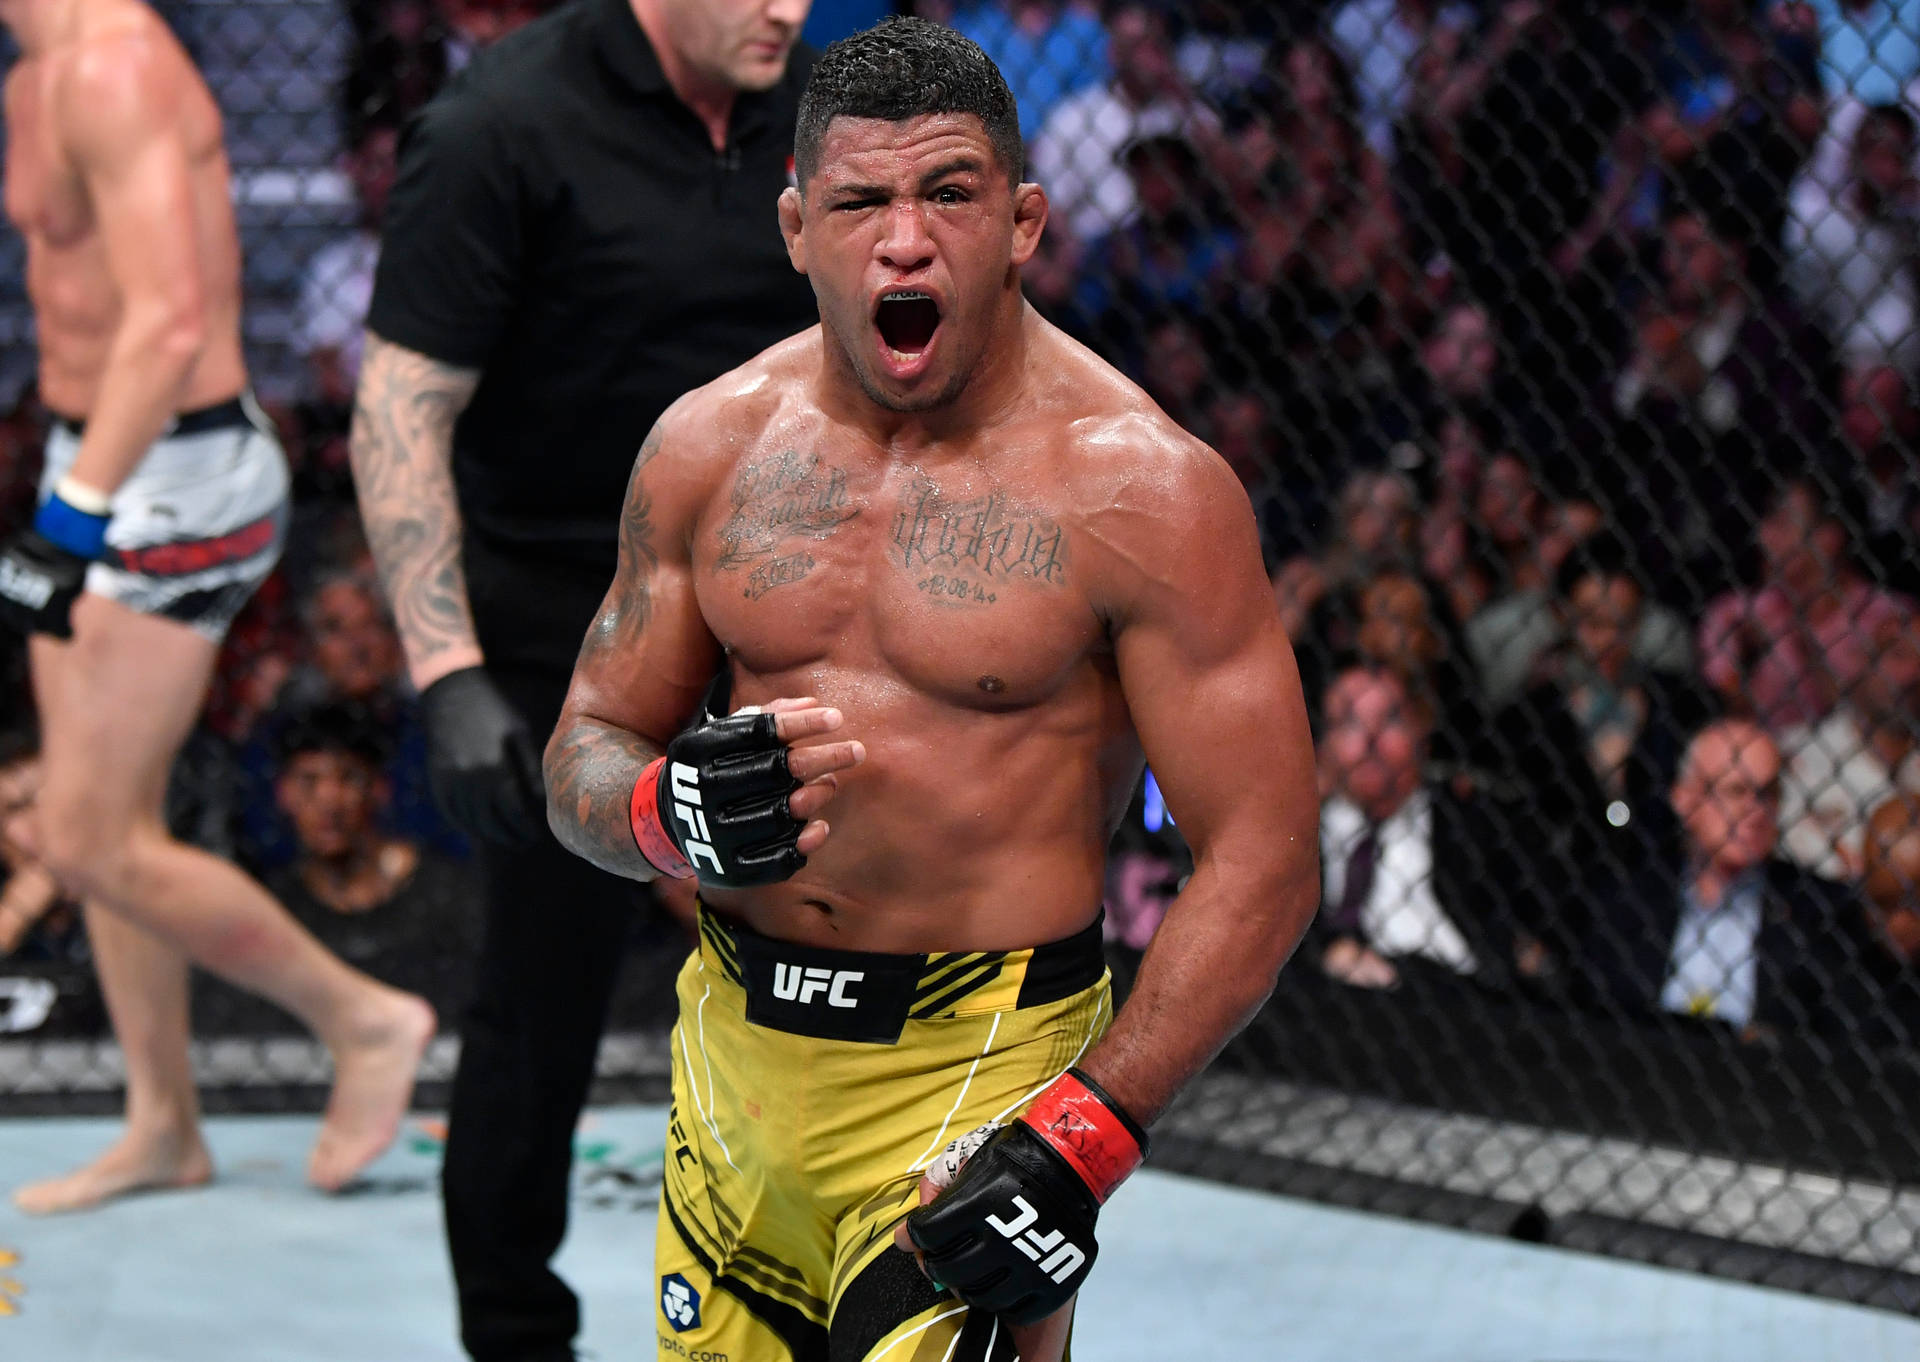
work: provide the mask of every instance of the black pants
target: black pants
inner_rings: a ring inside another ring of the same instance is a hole
[[[598,871],[547,836],[528,852],[481,848],[487,902],[484,938],[454,1086],[442,1180],[446,1228],[459,1299],[463,1343],[476,1362],[572,1362],[579,1301],[548,1265],[566,1232],[573,1136],[590,1084],[609,1001],[644,892],[639,885]],[[543,744],[557,719],[567,674],[493,671],[493,678]]]

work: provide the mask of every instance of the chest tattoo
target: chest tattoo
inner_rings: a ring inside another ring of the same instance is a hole
[[[919,479],[912,485],[894,522],[892,539],[902,567],[914,577],[917,591],[944,601],[977,605],[994,603],[1000,589],[1015,583],[1060,587],[1066,583],[1068,562],[1063,528],[1043,512],[1019,507],[998,490],[966,501],[946,501],[931,480]]]
[[[796,538],[822,540],[859,514],[859,506],[852,501],[845,470],[825,464],[818,456],[786,451],[741,467],[730,493],[730,516],[717,532],[721,550],[715,566],[721,572],[746,572],[743,595],[754,600],[781,586],[804,579],[816,564],[811,554],[789,542]]]

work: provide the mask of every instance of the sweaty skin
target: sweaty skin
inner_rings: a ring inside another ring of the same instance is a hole
[[[616,579],[586,640],[547,759],[550,819],[564,843],[613,872],[650,879],[626,821],[633,779],[687,718],[722,660],[732,673],[734,706],[817,696],[782,736],[836,735],[794,752],[808,865],[786,883],[749,891],[702,891],[714,908],[780,940],[884,952],[1012,949],[1065,937],[1092,921],[1101,899],[1105,848],[1147,754],[1197,857],[1197,871],[1148,957],[1135,998],[1086,1066],[1131,1112],[1148,1121],[1264,999],[1314,906],[1317,866],[1311,745],[1296,671],[1265,580],[1249,505],[1230,469],[1122,377],[1025,306],[1016,277],[1044,225],[1044,197],[1030,184],[1009,193],[978,120],[941,114],[906,121],[836,120],[805,203],[790,190],[782,212],[795,262],[813,277],[825,322],[676,403],[644,444],[629,488]],[[903,378],[885,368],[866,299],[901,283],[935,294],[943,316],[929,356]],[[831,801],[832,832],[814,818]]]
[[[3,17],[24,36],[30,23],[45,27],[6,78],[6,211],[27,242],[27,288],[36,315],[41,396],[51,411],[89,423],[71,476],[104,493],[125,480],[174,412],[213,405],[237,395],[246,383],[240,341],[239,256],[218,110],[175,37],[147,6],[122,0],[75,0],[64,7],[9,0]]]
[[[979,119],[931,114],[903,121],[836,118],[802,196],[789,189],[780,206],[791,258],[814,282],[823,322],[674,404],[643,445],[629,486],[616,577],[586,640],[545,762],[550,822],[564,844],[615,874],[653,878],[631,832],[628,801],[637,775],[693,713],[711,674],[729,668],[733,704],[775,707],[800,788],[789,800],[809,863],[787,882],[745,891],[701,891],[716,910],[782,941],[878,952],[1008,950],[1060,939],[1088,925],[1100,907],[1106,846],[1147,758],[1195,855],[1195,871],[1157,933],[1126,1005],[1081,1066],[1135,1118],[1147,1124],[1263,1003],[1312,914],[1319,892],[1312,746],[1293,657],[1272,600],[1246,495],[1222,459],[1170,422],[1138,388],[1031,311],[1017,277],[1045,228],[1045,195],[1034,185],[1009,186]],[[933,297],[940,327],[917,357],[894,352],[875,320],[882,295],[902,287]],[[1059,1357],[1070,1308],[1016,1337],[1023,1357]]]

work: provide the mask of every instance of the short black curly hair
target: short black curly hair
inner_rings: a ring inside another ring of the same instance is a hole
[[[1025,171],[1016,100],[999,69],[977,44],[950,28],[919,18],[895,17],[829,45],[813,68],[800,104],[794,151],[796,176],[803,189],[818,168],[823,140],[833,119],[841,116],[899,121],[930,114],[969,114],[979,117],[1010,185],[1019,183]]]

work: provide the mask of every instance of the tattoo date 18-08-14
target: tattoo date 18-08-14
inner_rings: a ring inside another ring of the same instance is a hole
[[[913,577],[916,590],[945,604],[988,605],[997,601],[999,590],[1014,582],[1045,586],[1063,585],[1068,571],[1064,529],[1048,515],[1019,507],[997,490],[962,501],[948,501],[931,479],[918,475],[910,485],[890,527],[897,565]],[[722,549],[715,567],[724,572],[746,571],[742,595],[755,600],[778,588],[804,580],[818,564],[812,554],[791,544],[795,538],[824,540],[861,514],[862,506],[851,498],[846,473],[819,458],[790,451],[742,467],[730,493],[731,515],[716,533]]]

